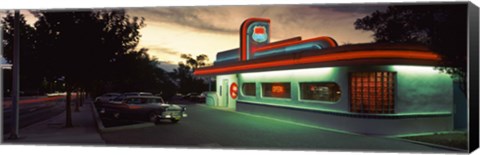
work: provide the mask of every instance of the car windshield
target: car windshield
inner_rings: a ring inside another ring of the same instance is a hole
[[[112,101],[122,101],[123,97],[119,96],[119,97],[114,98]]]

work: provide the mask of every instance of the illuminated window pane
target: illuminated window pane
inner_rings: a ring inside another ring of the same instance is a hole
[[[393,72],[356,72],[350,74],[350,112],[371,113],[394,113],[394,92],[395,94],[394,85],[394,79],[396,74]]]
[[[266,97],[285,98],[290,98],[291,96],[290,87],[290,83],[262,83],[263,96]]]
[[[244,83],[242,89],[244,95],[249,96],[256,96],[256,90],[255,83]]]
[[[308,100],[326,101],[335,102],[339,100],[341,94],[339,86],[335,83],[331,82],[313,82],[309,83],[300,83],[301,93],[301,99]]]

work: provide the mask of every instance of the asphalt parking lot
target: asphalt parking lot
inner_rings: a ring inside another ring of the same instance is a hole
[[[273,119],[209,107],[204,104],[186,104],[189,117],[181,119],[177,124],[165,123],[147,127],[121,130],[113,132],[102,133],[101,135],[107,144],[114,145],[169,147],[220,148],[272,149],[293,150],[363,150],[421,152],[444,152],[448,150],[422,145],[394,139],[379,137],[374,137],[329,131],[318,128],[280,121]]]

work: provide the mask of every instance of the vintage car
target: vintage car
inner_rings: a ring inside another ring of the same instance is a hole
[[[155,96],[152,93],[148,92],[128,92],[126,93],[120,94],[120,95],[116,97],[109,100],[109,102],[114,103],[120,103],[122,102],[124,98],[128,97],[143,96]]]
[[[107,103],[111,101],[111,100],[116,98],[122,95],[119,93],[107,93],[105,94],[104,94],[95,98],[94,102],[96,103],[94,104],[98,104]]]
[[[155,96],[151,93],[149,92],[129,92],[122,94],[122,95],[126,97],[131,96]]]
[[[173,123],[177,123],[180,119],[187,116],[186,107],[178,105],[165,103],[161,97],[157,96],[127,96],[123,98],[122,97],[121,101],[111,102],[107,104],[103,104],[100,108],[100,114],[107,116],[112,116],[118,119],[127,119],[146,120],[154,123],[158,123],[162,120],[169,120]]]
[[[206,93],[207,92],[203,92],[201,93],[190,93],[186,94],[183,98],[192,102],[199,103],[205,103]]]

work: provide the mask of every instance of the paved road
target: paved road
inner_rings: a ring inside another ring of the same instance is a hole
[[[282,149],[293,150],[297,149],[308,150],[377,150],[383,151],[430,152],[446,151],[440,149],[393,139],[377,137],[372,137],[328,131],[313,127],[305,126],[279,121],[272,119],[212,108],[198,104],[187,105],[189,117],[182,120],[177,124],[162,124],[152,127],[138,129],[134,129],[103,133],[102,137],[107,144],[122,145],[126,145],[180,147],[204,147],[227,148],[268,149]]]
[[[19,128],[23,128],[38,122],[46,120],[52,117],[60,114],[65,111],[65,107],[64,96],[60,96],[58,97],[44,97],[26,98],[22,98],[20,102],[19,119]],[[11,124],[11,101],[4,101],[3,118],[3,130],[4,134],[8,134],[10,132]]]

